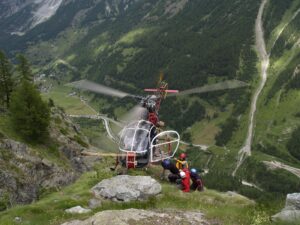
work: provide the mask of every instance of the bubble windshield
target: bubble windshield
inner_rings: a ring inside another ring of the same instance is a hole
[[[128,125],[122,130],[119,148],[122,151],[129,152],[127,151],[140,152],[146,152],[150,147],[150,132],[153,127],[152,123],[149,122],[144,120],[140,120],[140,121],[133,122]]]

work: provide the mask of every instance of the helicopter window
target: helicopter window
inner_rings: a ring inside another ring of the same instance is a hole
[[[152,127],[152,126],[149,122],[142,120],[130,124],[124,128],[121,135],[120,144],[120,150],[123,151],[128,151],[145,152],[149,149],[150,145],[150,139],[149,134]]]
[[[149,143],[148,134],[148,132],[144,130],[137,130],[135,138],[135,143],[133,149],[135,151],[139,152],[146,151]]]
[[[129,128],[125,130],[124,131],[121,138],[120,145],[121,148],[128,151],[131,151],[132,142],[134,135],[134,129],[131,129]]]

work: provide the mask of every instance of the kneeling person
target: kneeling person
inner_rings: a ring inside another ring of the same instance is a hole
[[[203,191],[204,189],[203,181],[199,174],[198,174],[196,169],[194,168],[193,167],[190,171],[191,181],[192,179],[192,184],[190,188],[192,190],[194,190]]]
[[[176,180],[180,179],[179,170],[175,165],[175,164],[170,161],[170,159],[166,159],[162,161],[163,172],[162,177],[164,177],[165,171],[165,170],[169,170],[170,172],[170,174],[168,176],[168,180],[172,183],[176,183]]]

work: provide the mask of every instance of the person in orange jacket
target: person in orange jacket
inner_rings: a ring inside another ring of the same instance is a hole
[[[176,163],[176,167],[181,170],[184,168],[188,169],[189,168],[188,163],[186,159],[186,157],[187,157],[185,153],[181,153],[179,156],[179,159],[176,159],[175,157]]]
[[[188,169],[186,168],[182,169],[180,172],[180,176],[182,180],[181,181],[181,188],[183,192],[190,192],[190,173]]]

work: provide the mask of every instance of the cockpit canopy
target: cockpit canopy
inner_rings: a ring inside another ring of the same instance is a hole
[[[139,120],[141,121],[135,121],[127,125],[121,132],[120,142],[119,147],[120,151],[127,152],[134,152],[143,153],[148,151],[150,147],[151,142],[150,135],[151,131],[155,128],[153,124],[149,122],[144,120]]]

